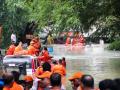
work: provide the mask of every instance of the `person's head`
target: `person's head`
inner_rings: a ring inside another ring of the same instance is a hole
[[[120,78],[117,78],[113,80],[115,81],[117,88],[117,90],[120,90]]]
[[[20,73],[16,71],[13,71],[11,72],[14,77],[14,81],[18,83],[19,83],[19,79]]]
[[[51,66],[48,62],[44,62],[46,63],[43,63],[42,68],[43,66],[43,71],[51,71]]]
[[[63,57],[62,60],[65,61],[65,57]]]
[[[56,60],[52,61],[53,64],[56,65],[58,64]]]
[[[102,90],[117,90],[116,87],[116,83],[112,80],[110,79],[106,79],[99,82],[99,89]]]
[[[41,88],[45,88],[50,85],[50,77],[52,73],[48,71],[45,72],[41,75],[38,76],[39,80],[40,78],[39,85]]]
[[[60,58],[59,60],[59,64],[62,64],[62,60]]]
[[[18,42],[20,43],[17,45],[22,47],[23,43],[22,45],[22,42]]]
[[[84,75],[83,72],[77,72],[73,74],[69,79],[69,81],[71,81],[72,88],[75,89],[79,87],[81,83],[81,81],[80,81],[82,76]]]
[[[50,77],[50,82],[52,87],[53,85],[53,87],[56,86],[61,86],[61,75],[57,73],[53,73]]]
[[[24,79],[26,88],[28,88],[28,89],[32,88],[33,84],[33,78],[30,76],[25,76]]]
[[[15,42],[13,41],[11,41],[11,44],[15,45]]]
[[[81,78],[82,89],[83,88],[94,88],[94,78],[90,75],[83,75]]]
[[[42,48],[47,51],[47,47]]]
[[[10,88],[13,86],[14,78],[12,74],[10,73],[5,73],[5,75],[4,73],[2,77],[3,79],[5,87],[6,86]]]

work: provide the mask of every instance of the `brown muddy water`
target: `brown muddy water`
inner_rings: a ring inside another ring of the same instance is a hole
[[[120,78],[120,52],[118,51],[109,51],[105,49],[106,45],[101,45],[103,46],[98,45],[86,46],[84,48],[82,47],[76,47],[60,45],[56,45],[52,46],[54,47],[54,53],[52,53],[57,60],[57,58],[66,57],[67,65],[67,79],[75,72],[80,71],[84,72],[85,74],[89,74],[93,76],[95,80],[95,84],[97,88],[98,86],[99,81],[101,81],[101,80],[110,78],[111,79]],[[71,85],[69,81],[67,80],[67,90],[71,90]]]

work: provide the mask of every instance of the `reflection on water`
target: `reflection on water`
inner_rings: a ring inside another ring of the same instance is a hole
[[[112,79],[120,77],[120,52],[116,51],[109,51],[105,49],[104,50],[104,46],[95,45],[83,47],[76,47],[60,45],[55,45],[53,46],[54,48],[54,53],[52,53],[56,59],[57,58],[66,57],[67,61],[67,79],[72,74],[77,71],[82,71],[86,74],[88,74],[92,75],[95,79],[95,84],[97,85],[99,81],[107,78],[111,78]],[[70,90],[70,86],[69,88],[70,83],[67,81],[68,82],[67,85],[67,90]]]

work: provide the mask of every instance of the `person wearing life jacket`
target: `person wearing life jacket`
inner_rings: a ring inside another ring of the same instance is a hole
[[[67,45],[71,43],[70,40],[71,42],[70,37],[67,37],[65,45]]]
[[[51,66],[48,62],[44,62],[43,64],[36,69],[35,74],[36,77],[42,74],[47,71],[51,72]]]
[[[41,53],[41,56],[38,57],[38,59],[45,62],[49,62],[52,57],[50,56],[48,51],[47,48],[48,47],[44,47]]]
[[[14,53],[14,51],[16,47],[14,42],[12,42],[12,43],[9,47],[6,53],[6,55],[13,55]]]
[[[37,49],[40,49],[41,48],[41,44],[40,40],[38,36],[35,37],[31,40],[34,42],[35,42],[33,46]]]
[[[62,64],[62,60],[60,58],[59,63],[59,64],[54,65],[52,69],[52,72],[55,73],[59,73],[61,75],[62,79],[62,81],[61,81],[63,86],[65,87],[66,85],[66,76],[65,78],[66,74],[66,70],[64,66]]]
[[[32,41],[31,40],[30,44],[27,49],[28,55],[35,55],[37,49],[34,47],[34,43],[36,42]]]
[[[80,35],[80,40],[79,38],[80,42],[79,40],[80,44],[84,45],[85,41],[84,37],[82,36],[84,35]]]
[[[10,73],[7,73],[2,76],[2,77],[4,81],[5,85],[3,88],[3,90],[24,90],[22,86],[21,85],[16,83],[14,80],[14,76]]]
[[[18,46],[15,48],[14,53],[15,55],[20,54],[21,54],[22,50],[23,52],[22,42],[19,42]]]
[[[25,87],[24,90],[34,90],[32,89],[33,83],[33,78],[31,76],[27,76],[27,74],[24,78],[25,83]]]

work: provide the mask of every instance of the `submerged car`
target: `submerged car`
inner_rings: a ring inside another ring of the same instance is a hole
[[[13,55],[8,55],[4,57],[3,60],[3,68],[4,72],[10,72],[14,70],[14,71],[18,71],[21,73],[19,74],[28,75],[32,75],[32,72],[33,74],[35,70],[39,65],[39,63],[37,57],[32,56],[28,55],[17,55],[19,56]]]

